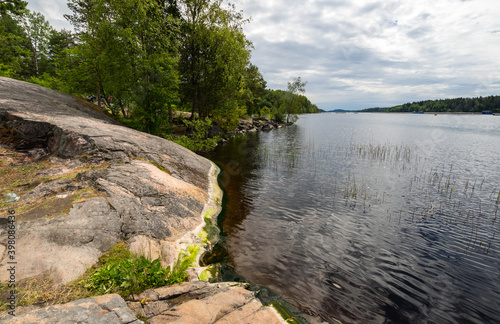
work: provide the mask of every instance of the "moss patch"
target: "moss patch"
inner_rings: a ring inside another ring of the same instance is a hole
[[[305,324],[307,323],[294,316],[293,313],[280,301],[274,301],[265,306],[270,306],[274,308],[286,322],[286,323],[295,324]]]
[[[155,166],[162,171],[170,175],[171,175],[171,172],[164,167],[158,163],[154,161],[141,158],[136,157],[133,159],[146,162],[151,164]]]
[[[198,276],[201,281],[214,281],[218,278],[219,274],[219,267],[216,265],[209,265],[206,269],[199,274],[199,276]]]
[[[87,199],[107,196],[106,192],[99,191],[91,187],[92,188],[87,188],[73,192],[63,199],[56,196],[48,198],[41,198],[36,202],[32,204],[27,204],[16,210],[17,221],[29,221],[41,218],[52,218],[63,215],[67,215],[74,204],[82,202]]]

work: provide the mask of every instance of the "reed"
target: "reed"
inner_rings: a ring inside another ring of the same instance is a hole
[[[452,165],[429,165],[435,162],[419,156],[419,148],[406,146],[402,144],[353,143],[340,147],[332,143],[313,150],[314,142],[304,146],[266,145],[259,150],[260,159],[277,171],[306,168],[320,171],[331,162],[339,164],[338,172],[327,179],[320,179],[317,190],[323,194],[329,194],[334,208],[347,208],[358,211],[359,215],[364,214],[370,215],[373,206],[377,206],[377,210],[387,210],[386,218],[399,226],[424,222],[424,227],[437,222],[451,226],[451,230],[463,233],[465,245],[470,230],[468,248],[474,247],[477,253],[494,251],[496,241],[485,234],[487,229],[496,223],[500,201],[500,191],[485,176],[475,179],[473,175],[462,175],[454,170]],[[368,175],[363,170],[364,178],[354,171],[366,165],[372,167],[374,171],[372,176]],[[400,182],[398,186],[404,185],[400,192],[394,192],[388,187],[393,178]],[[394,205],[400,199],[409,205],[402,208]],[[353,162],[354,168],[342,164],[346,159]]]

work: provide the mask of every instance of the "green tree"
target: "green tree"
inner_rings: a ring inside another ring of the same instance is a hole
[[[181,79],[182,92],[185,105],[191,108],[193,119],[197,114],[201,117],[211,116],[224,124],[231,124],[245,109],[238,104],[238,94],[243,85],[242,77],[249,58],[249,48],[250,44],[246,39],[241,28],[245,21],[241,12],[236,12],[233,6],[222,8],[222,1],[202,0],[183,0],[181,8],[182,30],[182,45],[180,51],[180,61],[179,68]]]
[[[102,0],[69,0],[68,7],[73,11],[73,15],[64,15],[72,24],[77,32],[78,38],[78,45],[72,53],[76,59],[71,66],[72,70],[65,74],[67,81],[78,85],[81,92],[89,92],[97,94],[98,103],[101,107],[101,97],[105,95],[104,86],[105,80],[108,75],[105,70],[106,66],[106,50],[109,43],[113,38],[110,27],[112,20],[112,13],[107,2]]]
[[[94,89],[100,101],[101,96],[113,96],[117,105],[109,106],[115,115],[121,110],[123,117],[132,116],[136,128],[160,135],[167,131],[169,118],[168,112],[171,102],[176,100],[178,79],[175,67],[177,45],[176,38],[178,22],[170,12],[175,12],[175,1],[137,0],[71,0],[68,5],[73,12],[68,18],[79,32],[79,44],[74,52],[78,60],[75,66],[75,71],[86,70],[90,78],[81,78],[88,89]],[[126,111],[125,106],[133,107],[132,113]]]
[[[287,89],[286,100],[284,106],[284,112],[286,115],[286,120],[288,124],[290,121],[290,117],[295,116],[301,112],[300,107],[300,99],[299,94],[305,94],[305,87],[308,81],[302,81],[300,76],[293,79],[293,81],[287,83]]]
[[[0,16],[0,75],[19,79],[23,79],[29,76],[30,56],[31,58],[30,43],[23,29],[19,24],[17,20],[13,18],[8,12],[3,12]]]
[[[260,107],[260,103],[262,98],[266,93],[265,89],[267,84],[262,75],[259,71],[257,66],[250,64],[245,68],[243,76],[243,86],[240,91],[241,97],[246,108],[247,114],[251,115],[259,113]]]
[[[34,69],[33,73],[35,77],[39,77],[39,61],[42,55],[46,57],[48,49],[49,38],[52,28],[49,23],[41,13],[26,11],[25,14],[20,17],[20,23],[30,43],[31,49],[31,58],[33,63]]]
[[[51,74],[55,74],[57,70],[62,68],[61,64],[65,59],[68,54],[68,50],[76,45],[74,36],[72,32],[64,29],[60,31],[52,29],[49,35],[48,40],[48,54],[50,63],[48,64],[50,65],[47,69]]]

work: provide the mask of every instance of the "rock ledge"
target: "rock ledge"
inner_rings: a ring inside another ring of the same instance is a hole
[[[53,306],[33,311],[16,317],[12,316],[0,317],[0,322],[8,324],[47,323],[112,324],[134,324],[145,323],[137,318],[141,318],[151,324],[177,323],[230,324],[236,323],[247,324],[286,324],[272,307],[264,307],[259,300],[254,297],[253,293],[245,289],[243,284],[229,282],[212,284],[205,282],[192,282],[154,289],[147,290],[141,294],[130,296],[127,302],[118,295],[113,294],[83,299],[62,305]]]

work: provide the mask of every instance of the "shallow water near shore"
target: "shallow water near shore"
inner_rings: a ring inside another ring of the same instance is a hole
[[[379,114],[319,114],[301,116],[295,125],[266,133],[262,132],[232,139],[208,156],[224,169],[222,182],[227,196],[223,226],[225,235],[222,244],[228,255],[227,263],[240,275],[254,284],[269,287],[301,311],[332,323],[338,320],[344,323],[500,323],[500,247],[498,210],[500,201],[500,118],[495,116]]]

